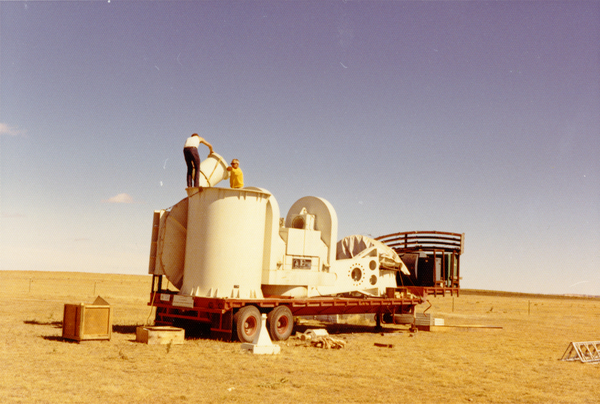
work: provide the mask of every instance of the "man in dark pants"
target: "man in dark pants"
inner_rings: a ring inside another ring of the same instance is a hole
[[[193,187],[199,187],[200,158],[198,151],[199,144],[205,144],[210,150],[210,154],[214,153],[212,145],[202,138],[196,133],[187,138],[183,150],[187,168],[187,187],[192,187],[192,176],[193,178]]]

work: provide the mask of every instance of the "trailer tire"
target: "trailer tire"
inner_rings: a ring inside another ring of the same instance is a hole
[[[238,340],[244,343],[252,343],[259,331],[261,326],[261,314],[257,307],[250,305],[241,308],[234,316],[234,325],[236,329]]]
[[[268,313],[267,318],[267,326],[272,340],[277,341],[287,340],[292,333],[294,324],[292,313],[288,306],[282,305],[283,306],[278,306]]]

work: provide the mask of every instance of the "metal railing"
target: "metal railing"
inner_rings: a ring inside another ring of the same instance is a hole
[[[460,256],[464,251],[464,233],[457,233],[434,231],[412,231],[389,234],[375,238],[395,250],[411,270],[411,276],[400,275],[399,286],[405,286],[413,288],[426,288],[428,294],[445,294],[446,290],[453,294],[454,289],[457,293],[460,286]],[[420,269],[417,277],[417,265]],[[428,267],[424,270],[425,263]],[[411,262],[407,262],[410,258]]]
[[[378,237],[375,239],[380,241],[392,248],[398,253],[420,251],[440,251],[454,252],[460,255],[464,252],[464,233],[456,233],[433,231],[410,231],[391,234]]]

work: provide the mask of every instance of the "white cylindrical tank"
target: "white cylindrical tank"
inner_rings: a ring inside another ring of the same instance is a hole
[[[201,190],[197,188],[188,188],[189,197],[188,206],[187,232],[183,284],[180,290],[180,294],[196,296],[238,298],[262,298],[261,284],[264,246],[266,209],[270,194],[263,191],[244,189],[216,188],[212,187]]]

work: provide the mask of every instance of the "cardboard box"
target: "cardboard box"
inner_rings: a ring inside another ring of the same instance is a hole
[[[91,304],[65,304],[64,309],[62,338],[79,341],[88,340],[110,340],[112,332],[112,309],[107,301],[98,296],[96,300]]]

